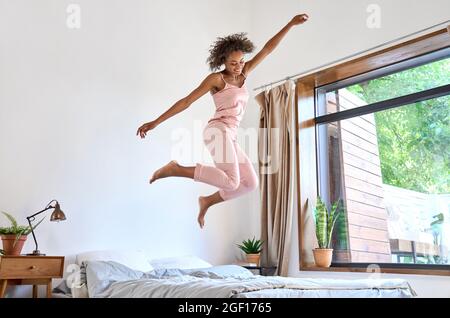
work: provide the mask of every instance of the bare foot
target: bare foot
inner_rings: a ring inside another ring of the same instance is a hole
[[[178,165],[177,161],[174,160],[174,161],[169,162],[169,163],[158,170],[154,173],[150,181],[150,185],[151,184],[157,180],[160,179],[168,177],[173,176],[176,169],[177,169]]]
[[[201,229],[203,229],[205,222],[204,218],[206,214],[209,207],[207,198],[205,197],[199,197],[198,203],[199,201],[199,207],[200,211],[198,215],[198,219],[197,219]]]

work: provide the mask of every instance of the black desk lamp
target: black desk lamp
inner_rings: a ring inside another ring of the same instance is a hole
[[[27,218],[35,244],[35,249],[32,254],[28,254],[26,255],[33,256],[45,256],[45,254],[41,254],[39,250],[38,249],[38,245],[32,224],[32,221],[34,221],[36,216],[50,209],[54,209],[53,213],[51,215],[50,221],[53,222],[57,221],[57,222],[66,220],[66,216],[60,208],[59,202],[55,200],[51,200],[44,209],[28,217]],[[55,203],[54,207],[50,204]]]

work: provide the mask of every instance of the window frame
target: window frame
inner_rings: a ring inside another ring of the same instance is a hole
[[[355,108],[330,114],[320,115],[317,102],[315,106],[316,120],[316,124],[324,124],[352,118],[407,105],[423,101],[448,95],[450,92],[450,84],[448,84],[423,91],[417,92]],[[316,88],[316,101],[322,97],[320,95],[343,88],[348,87],[363,82],[382,77],[444,59],[450,57],[450,47],[449,47],[418,57],[409,59],[405,61],[379,69],[338,82],[322,86]]]
[[[369,105],[336,113],[317,116],[317,100],[320,96],[320,92],[349,86],[362,81],[387,75],[431,62],[450,55],[450,28],[439,30],[395,46],[346,62],[298,79],[296,83],[296,128],[298,132],[296,143],[296,160],[298,211],[299,255],[300,271],[366,272],[374,269],[368,265],[376,265],[382,273],[437,275],[450,276],[450,265],[397,264],[393,263],[384,264],[376,263],[333,263],[330,268],[317,268],[311,260],[311,253],[307,251],[305,247],[311,248],[311,243],[308,239],[304,230],[309,225],[308,214],[310,215],[319,191],[318,150],[318,125],[328,122],[338,121],[396,107],[443,96],[450,94],[450,84]]]

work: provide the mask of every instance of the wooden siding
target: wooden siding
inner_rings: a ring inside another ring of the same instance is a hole
[[[340,158],[341,162],[340,168],[343,173],[342,186],[347,210],[349,253],[351,262],[392,262],[388,229],[388,216],[385,209],[384,196],[376,130],[374,114],[350,119],[328,125],[328,136],[338,137],[341,143],[342,154]],[[338,98],[335,93],[327,93],[327,111],[332,112],[338,110],[344,110],[365,105],[363,101],[348,91],[344,89],[338,91]],[[337,258],[337,262],[346,260]]]

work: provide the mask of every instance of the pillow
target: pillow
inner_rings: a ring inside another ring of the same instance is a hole
[[[122,281],[137,280],[143,277],[146,274],[138,270],[134,270],[120,263],[112,261],[88,261],[85,263],[86,269],[86,277],[88,282],[87,286],[89,297],[93,298],[100,297],[99,294],[103,293],[112,283]]]
[[[156,269],[150,272],[144,274],[143,277],[151,279],[160,279],[170,277],[177,277],[186,275],[203,278],[212,278],[217,279],[224,278],[228,278],[247,279],[255,276],[251,271],[243,267],[236,265],[221,265],[219,266],[214,266],[205,268],[185,269],[177,269],[173,268],[163,269],[165,268]]]
[[[212,264],[209,263],[196,256],[189,255],[187,256],[174,257],[166,258],[154,259],[150,261],[151,266],[155,269],[196,269],[212,267]]]
[[[221,265],[219,266],[215,266],[208,268],[196,270],[192,270],[188,271],[190,275],[199,277],[222,278],[229,278],[246,279],[251,278],[255,276],[251,271],[243,267],[236,265]]]
[[[152,266],[149,262],[147,255],[141,251],[137,251],[104,250],[100,251],[94,251],[82,253],[76,256],[76,260],[77,264],[81,266],[83,262],[92,261],[111,261],[122,264],[132,269],[141,271],[146,272],[153,270]]]
[[[171,277],[178,277],[186,275],[188,275],[190,272],[195,270],[188,270],[172,268],[160,268],[158,269],[154,269],[153,271],[145,273],[145,278],[154,279],[159,279]]]

